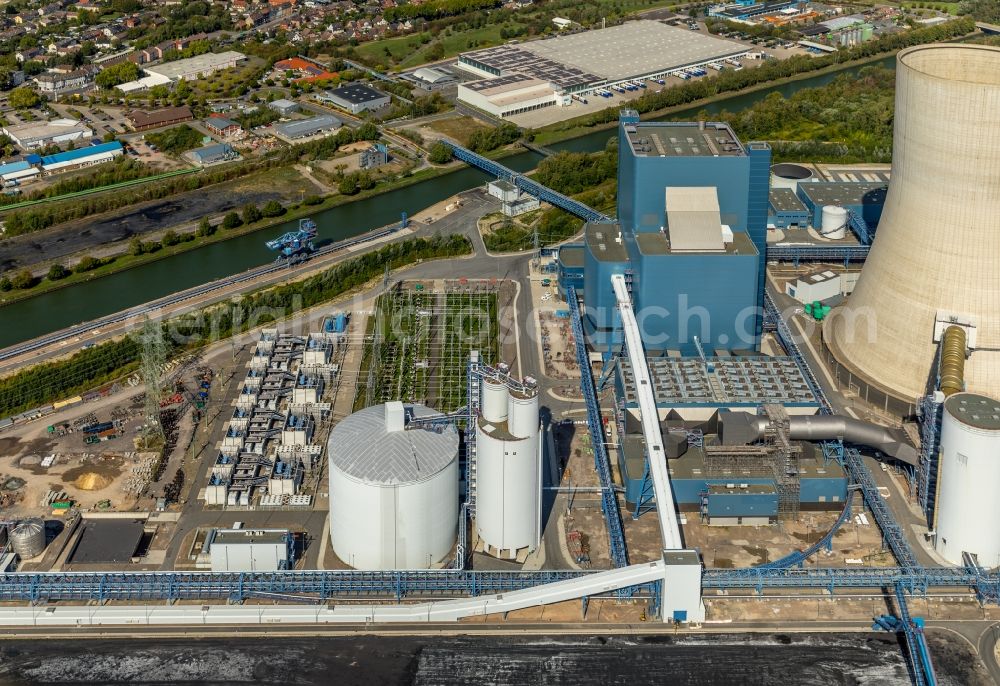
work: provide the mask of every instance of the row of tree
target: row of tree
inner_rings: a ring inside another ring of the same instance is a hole
[[[70,177],[42,189],[24,195],[10,196],[0,196],[0,205],[12,204],[24,201],[58,197],[64,195],[143,178],[160,173],[141,162],[123,155],[111,162],[99,166],[91,170],[87,174]],[[15,220],[13,224],[7,223],[7,234],[16,235],[23,232],[19,221]]]
[[[414,238],[387,245],[342,263],[307,279],[246,294],[236,309],[230,304],[213,306],[166,323],[163,327],[170,355],[202,346],[291,314],[298,308],[309,308],[330,300],[382,276],[387,265],[393,270],[422,260],[460,256],[471,252],[471,245],[466,236],[456,234],[447,236],[437,235],[427,238]],[[138,365],[141,348],[135,337],[130,336],[80,351],[67,359],[34,366],[0,379],[0,417],[4,417],[93,388],[100,384],[132,373]]]
[[[419,4],[404,4],[387,8],[383,14],[386,21],[392,22],[418,18],[429,19],[436,19],[494,8],[501,4],[500,0],[430,0]]]

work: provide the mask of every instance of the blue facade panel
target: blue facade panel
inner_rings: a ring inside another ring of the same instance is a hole
[[[747,231],[758,252],[757,309],[763,313],[763,296],[765,281],[767,242],[767,216],[769,204],[771,149],[766,143],[753,142],[748,145],[749,165],[749,175]],[[762,316],[757,318],[756,331],[757,337],[761,334]]]
[[[750,161],[748,157],[738,156],[703,157],[683,156],[674,157],[634,156],[627,141],[622,140],[619,145],[618,219],[624,232],[658,232],[665,224],[665,188],[670,187],[717,187],[722,224],[730,225],[733,231],[748,231],[748,204],[750,188]],[[763,197],[764,211],[759,224],[766,240],[767,183],[770,176],[765,176]],[[769,175],[769,167],[765,165],[765,173]]]
[[[609,348],[620,344],[623,338],[621,331],[615,298],[611,283],[611,275],[625,273],[629,266],[625,253],[616,243],[605,243],[613,246],[614,255],[620,255],[622,259],[611,259],[607,256],[599,257],[595,252],[594,240],[586,240],[584,247],[583,305],[583,324],[588,340],[595,350],[606,353]],[[617,235],[617,228],[613,228],[614,236],[609,231],[605,239],[612,242]]]
[[[582,293],[584,289],[584,267],[582,261],[585,247],[578,244],[560,246],[557,259],[558,281],[560,289],[565,296],[567,288],[572,287]],[[565,259],[571,255],[571,259]]]
[[[844,208],[853,212],[865,220],[869,227],[877,227],[883,211],[886,197],[886,191],[884,187],[880,187],[865,193],[858,202],[841,204]],[[809,184],[799,184],[796,193],[811,214],[811,220],[814,226],[818,227],[822,225],[822,210],[823,204],[810,196]],[[844,186],[861,185],[845,181]]]
[[[803,477],[800,481],[800,502],[804,504],[812,504],[828,502],[844,502],[847,496],[848,488],[848,481],[846,477],[824,478],[813,478]]]
[[[776,211],[775,213],[768,216],[768,222],[777,228],[782,229],[789,228],[792,224],[802,227],[811,223],[812,219],[812,214],[808,211]]]
[[[776,517],[778,512],[778,496],[777,492],[763,493],[755,493],[741,492],[735,489],[733,493],[710,493],[708,497],[707,510],[709,517]]]
[[[688,254],[642,255],[637,249],[633,262],[636,266],[633,282],[633,295],[636,314],[647,350],[678,350],[684,355],[697,355],[693,337],[698,336],[705,349],[754,349],[757,344],[756,328],[757,324],[758,263],[757,254]]]
[[[774,480],[766,478],[735,477],[730,479],[672,478],[671,483],[676,503],[688,510],[697,508],[701,502],[701,494],[707,490],[709,485],[746,484],[753,486],[774,486]],[[813,478],[805,477],[800,480],[800,505],[805,506],[821,506],[825,504],[846,502],[848,483],[845,475],[828,478]],[[625,489],[626,502],[633,505],[642,492],[642,470],[638,469],[633,473],[629,471],[627,463],[621,456],[621,451],[617,451],[619,455],[619,467]],[[717,514],[714,516],[755,516],[752,512],[733,515]],[[709,500],[720,496],[712,495]]]
[[[662,154],[664,146],[676,145],[678,151],[700,131],[697,123],[638,123],[637,118],[624,115],[619,125],[618,219],[634,270],[633,294],[637,315],[643,328],[643,341],[654,350],[674,349],[694,355],[692,337],[697,334],[706,346],[733,350],[758,348],[762,317],[746,308],[762,308],[766,249],[771,152],[768,145],[756,142],[744,148],[727,148],[727,154],[711,154],[703,144],[701,153]],[[726,255],[641,255],[634,242],[635,235],[659,232],[666,222],[665,191],[666,187],[714,187],[717,192],[721,221],[735,232],[747,234],[757,254]],[[662,153],[635,152],[629,138],[662,126],[672,130],[658,134]],[[611,317],[589,317],[592,328],[600,329],[610,325]],[[584,300],[588,308],[603,304],[590,287],[591,297]],[[585,282],[589,281],[591,265],[587,262]]]

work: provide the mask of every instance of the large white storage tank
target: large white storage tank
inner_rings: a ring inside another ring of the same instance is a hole
[[[347,417],[334,427],[328,441],[330,496],[330,527],[333,550],[342,561],[354,568],[363,570],[422,569],[431,568],[449,554],[456,542],[459,504],[458,433],[454,426],[449,424],[426,428],[415,425],[407,428],[407,413],[417,418],[437,413],[422,405],[405,406],[398,401],[363,409]]]
[[[512,383],[510,388],[504,387],[507,405],[503,415],[506,421],[493,421],[484,411],[477,423],[477,485],[476,528],[479,538],[478,543],[487,554],[508,559],[521,559],[539,545],[541,518],[541,459],[539,429],[539,409],[537,389]],[[484,383],[482,392],[484,409],[489,386]]]
[[[936,551],[952,564],[962,564],[963,551],[977,555],[980,566],[989,567],[1000,565],[1000,538],[995,530],[1000,518],[1000,445],[1000,402],[979,394],[958,393],[948,397],[944,404],[941,439],[941,450],[937,484]]]
[[[842,239],[846,237],[847,227],[849,219],[848,211],[842,207],[834,205],[826,205],[822,207],[821,222],[821,233],[824,237],[832,239]]]

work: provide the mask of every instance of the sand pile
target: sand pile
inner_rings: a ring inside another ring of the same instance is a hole
[[[112,479],[106,476],[93,472],[88,472],[79,476],[74,482],[75,486],[82,490],[94,491],[104,489],[112,483]]]

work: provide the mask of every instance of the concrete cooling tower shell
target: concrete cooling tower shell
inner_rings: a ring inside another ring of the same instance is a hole
[[[914,399],[924,394],[936,353],[933,329],[941,311],[976,323],[976,346],[966,366],[967,390],[1000,397],[1000,259],[1000,48],[974,45],[926,45],[900,51],[897,60],[892,176],[876,239],[856,287],[847,304],[830,315],[824,327],[824,341],[839,364],[836,370],[842,384],[860,387],[862,396],[881,394],[887,406],[911,405]]]

